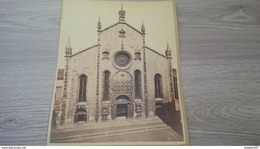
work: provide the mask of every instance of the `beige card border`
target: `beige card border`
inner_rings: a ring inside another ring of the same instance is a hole
[[[86,143],[50,143],[51,124],[52,118],[52,110],[54,106],[54,100],[56,89],[56,85],[57,81],[56,81],[58,70],[58,63],[57,66],[55,78],[55,81],[52,100],[51,105],[48,127],[47,138],[47,146],[85,146],[83,145],[90,146],[169,146],[176,145],[178,146],[189,145],[189,133],[187,123],[187,119],[185,109],[184,99],[183,90],[183,84],[181,72],[180,56],[179,41],[178,25],[177,12],[176,1],[174,0],[158,0],[161,1],[172,1],[173,5],[173,10],[175,25],[176,48],[177,60],[177,65],[178,69],[177,73],[179,93],[180,99],[179,101],[181,110],[180,109],[181,115],[182,126],[183,132],[183,141],[165,142],[116,142],[118,143],[106,142]],[[62,0],[61,19],[62,21],[63,4],[63,0]],[[154,2],[154,1],[148,0],[146,1],[144,0],[139,2]],[[60,39],[60,35],[61,29],[59,32],[59,41]],[[114,1],[112,0],[103,0],[106,1]],[[59,53],[59,49],[58,48],[57,53]],[[61,21],[60,21],[60,27],[61,25]],[[57,59],[57,64],[58,62],[58,57]],[[138,1],[133,1],[136,2]]]

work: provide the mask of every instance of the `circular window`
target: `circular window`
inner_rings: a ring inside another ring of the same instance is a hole
[[[126,51],[120,51],[116,53],[115,52],[114,59],[114,66],[119,69],[126,69],[130,67],[132,58],[130,54],[131,53],[129,53]]]

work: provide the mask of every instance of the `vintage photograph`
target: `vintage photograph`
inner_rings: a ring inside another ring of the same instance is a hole
[[[49,145],[67,145],[71,144],[94,145],[188,145],[188,136],[181,81],[180,63],[178,41],[176,6],[174,1],[133,2],[121,1],[99,1],[77,0],[63,0],[60,29],[60,34],[57,67],[57,76],[55,79],[55,85],[49,124],[48,141]]]

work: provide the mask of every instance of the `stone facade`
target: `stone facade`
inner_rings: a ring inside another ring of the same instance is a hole
[[[79,122],[95,122],[113,120],[120,117],[135,118],[154,116],[158,105],[164,105],[171,104],[171,110],[175,112],[174,80],[173,72],[174,70],[171,65],[171,51],[167,45],[165,54],[159,53],[145,45],[145,27],[143,23],[140,31],[125,22],[125,12],[122,8],[119,12],[119,22],[104,29],[102,29],[100,20],[98,21],[97,28],[98,39],[97,44],[74,54],[69,40],[65,50],[65,60],[64,69],[59,71],[58,79],[56,84],[57,88],[56,93],[57,93],[54,104],[57,117],[56,121],[58,128],[70,127]]]

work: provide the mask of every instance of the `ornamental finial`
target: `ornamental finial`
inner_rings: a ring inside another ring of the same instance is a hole
[[[125,22],[125,13],[126,13],[123,9],[123,4],[121,4],[121,10],[119,12],[119,22]]]
[[[141,33],[144,34],[145,34],[145,30],[144,21],[142,20]]]
[[[98,21],[97,28],[99,32],[102,28],[101,25],[100,16]]]
[[[70,34],[68,37],[67,45],[66,43],[66,48],[71,48],[70,38]]]

